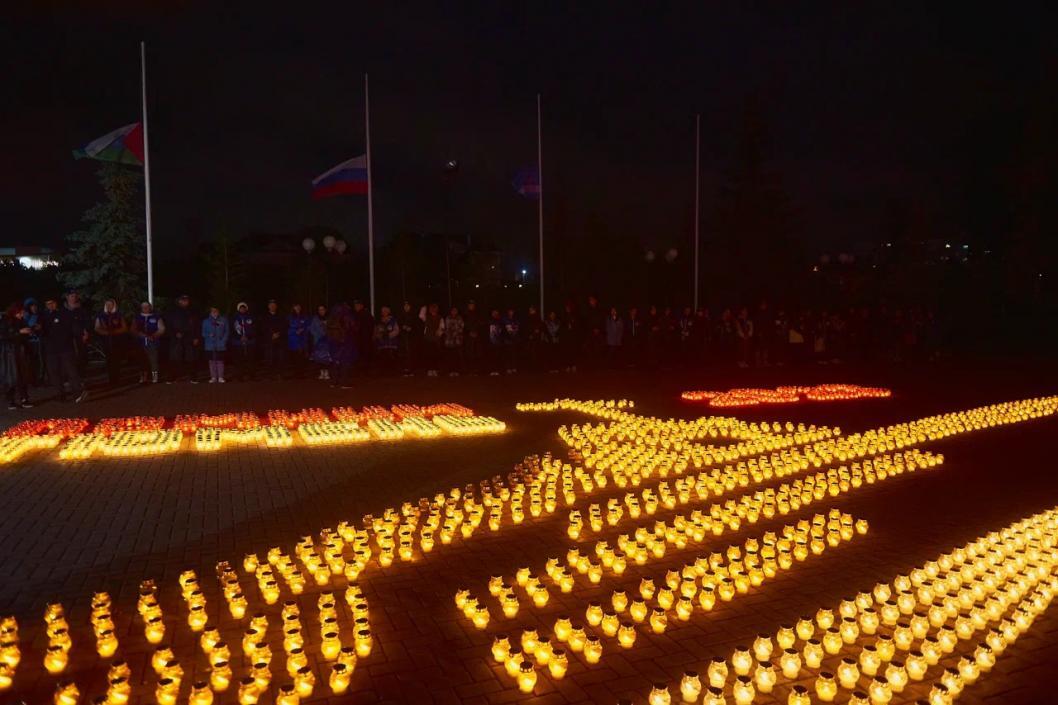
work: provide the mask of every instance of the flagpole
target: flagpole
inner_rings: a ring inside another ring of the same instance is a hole
[[[368,74],[364,74],[365,106],[365,125],[368,198],[368,238],[370,305],[371,314],[375,314],[375,293],[374,260],[373,215],[373,183],[372,179],[369,96]]]
[[[154,301],[153,292],[154,288],[153,273],[152,238],[151,195],[148,132],[148,122],[146,78],[145,43],[141,40],[141,83],[142,117],[143,158],[145,185],[146,254],[147,266],[147,300],[153,305]]]
[[[546,320],[544,289],[544,250],[543,227],[543,205],[544,201],[542,155],[542,130],[541,107],[541,95],[537,93],[537,117],[538,157],[537,177],[539,186],[538,209],[539,268],[539,286],[540,306],[539,315]]]
[[[693,301],[695,313],[699,306],[699,237],[700,210],[699,206],[700,192],[700,113],[696,115],[695,163],[694,221],[694,284]]]

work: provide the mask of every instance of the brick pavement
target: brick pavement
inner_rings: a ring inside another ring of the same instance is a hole
[[[154,702],[154,675],[134,602],[141,579],[157,578],[174,648],[190,682],[206,671],[205,657],[195,647],[175,582],[181,569],[196,568],[214,615],[224,607],[211,568],[220,559],[235,564],[253,611],[261,607],[255,586],[238,565],[243,554],[278,545],[290,553],[297,538],[400,502],[506,472],[525,454],[562,450],[553,431],[562,423],[585,421],[575,414],[515,414],[513,401],[564,396],[631,396],[647,411],[692,417],[707,412],[671,401],[685,380],[592,376],[503,379],[372,382],[351,395],[318,388],[306,401],[304,385],[153,388],[76,408],[87,416],[233,411],[232,398],[255,410],[338,404],[459,401],[509,422],[511,431],[503,437],[419,442],[391,446],[278,451],[236,450],[215,454],[65,463],[36,457],[0,470],[0,613],[18,613],[23,632],[23,656],[12,697],[36,703],[50,699],[55,682],[39,665],[46,639],[39,625],[44,600],[60,597],[67,608],[75,643],[68,672],[76,679],[84,701],[105,690],[105,664],[93,652],[87,612],[93,590],[110,590],[121,655],[133,666],[133,702]],[[547,557],[566,553],[566,513],[462,540],[409,563],[365,570],[358,580],[370,605],[374,651],[355,668],[348,694],[328,697],[327,668],[314,659],[318,687],[309,702],[611,703],[624,696],[643,703],[653,681],[675,685],[686,668],[703,671],[707,660],[776,627],[893,576],[981,533],[1058,503],[1051,447],[1056,421],[1044,420],[929,444],[924,447],[946,454],[946,464],[932,471],[899,477],[807,508],[806,515],[833,507],[870,521],[870,533],[816,556],[713,611],[654,635],[641,630],[634,648],[625,651],[604,639],[604,658],[594,667],[573,656],[567,678],[557,682],[542,673],[532,696],[523,695],[490,656],[490,641],[503,630],[515,641],[523,627],[548,635],[558,614],[582,615],[588,601],[607,601],[616,579],[592,587],[579,578],[572,593],[552,592],[548,606],[534,610],[524,598],[517,618],[506,620],[491,600],[492,620],[485,631],[475,630],[451,602],[459,586],[485,598],[490,575],[512,576],[523,564],[540,573]],[[799,418],[840,425],[848,432],[930,413],[1050,391],[1038,381],[1014,376],[971,391],[947,378],[911,381],[814,371],[818,380],[893,385],[896,399],[752,412],[754,418]],[[1000,660],[995,670],[965,692],[959,702],[1041,702],[1048,688],[1046,666],[1058,660],[1058,618],[1051,609]],[[642,576],[659,578],[691,557],[776,529],[789,518],[749,526],[627,571],[616,583],[632,592]],[[280,633],[272,628],[273,685],[260,702],[272,702],[285,676]],[[244,625],[223,613],[217,625],[236,653]],[[318,589],[311,586],[299,600],[306,613],[314,612]],[[58,415],[54,403],[33,410],[39,416]],[[615,495],[612,489],[590,497],[593,503]],[[310,653],[318,652],[318,635],[311,634]],[[590,547],[598,536],[589,532],[581,541]],[[235,702],[234,689],[217,701]]]

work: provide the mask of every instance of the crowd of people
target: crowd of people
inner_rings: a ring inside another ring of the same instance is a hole
[[[231,366],[239,380],[314,377],[346,389],[360,375],[512,374],[521,370],[552,372],[625,367],[652,369],[726,364],[744,367],[845,361],[933,359],[941,348],[938,326],[932,312],[918,309],[855,308],[825,311],[775,309],[768,303],[719,310],[663,307],[603,307],[593,295],[580,307],[573,300],[543,316],[536,307],[481,310],[473,300],[444,312],[436,302],[417,307],[406,301],[397,311],[382,305],[376,318],[361,301],[307,311],[297,302],[284,309],[273,299],[258,313],[242,301],[230,316],[215,306],[199,311],[184,294],[163,314],[144,301],[135,315],[126,315],[111,298],[93,315],[74,291],[61,298],[45,300],[43,309],[34,298],[9,305],[0,321],[0,377],[10,408],[30,405],[29,387],[47,385],[57,388],[60,399],[86,400],[85,371],[90,356],[104,359],[109,386],[120,385],[126,366],[135,365],[140,383],[225,383]]]

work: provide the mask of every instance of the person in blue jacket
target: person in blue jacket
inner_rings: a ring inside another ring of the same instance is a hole
[[[309,351],[309,336],[310,318],[304,314],[301,304],[294,303],[288,318],[287,346],[291,359],[291,365],[294,369],[295,376],[300,376],[304,370]]]
[[[208,357],[210,377],[209,383],[224,383],[224,353],[226,349],[229,336],[229,326],[227,318],[221,314],[220,309],[214,306],[210,310],[209,316],[203,322],[201,328],[201,334],[203,342],[203,348]]]
[[[253,379],[255,366],[255,354],[257,338],[257,325],[255,317],[250,311],[247,302],[240,302],[237,306],[237,311],[232,322],[232,342],[235,352],[238,371],[241,377],[245,379]]]
[[[141,358],[141,369],[139,381],[142,385],[147,382],[149,372],[152,383],[158,383],[159,367],[159,346],[160,340],[166,331],[163,318],[153,310],[152,305],[148,302],[141,302],[140,313],[132,320],[131,329],[133,337],[142,353]]]

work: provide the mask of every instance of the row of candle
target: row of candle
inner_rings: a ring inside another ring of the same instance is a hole
[[[579,400],[567,398],[543,402],[521,402],[516,404],[517,411],[533,412],[573,411],[603,418],[611,418],[627,409],[635,408],[635,401],[626,399],[614,400]]]
[[[7,436],[0,437],[0,464],[4,464],[16,462],[25,454],[38,450],[55,448],[63,441],[63,435],[33,435]]]
[[[449,519],[454,519],[468,507],[469,522],[463,522],[461,518],[452,524],[462,527],[462,524],[471,524],[473,529],[475,518],[479,523],[485,507],[489,507],[491,527],[493,512],[499,498],[501,504],[504,493],[510,498],[513,494],[509,489],[498,484],[493,484],[487,491],[497,490],[491,499],[485,495],[485,485],[481,504],[475,501],[472,487],[463,497],[463,509],[456,509],[459,495],[443,497],[437,497],[430,509],[430,517],[427,521],[439,521],[442,508]],[[395,532],[403,532],[410,525],[412,515],[417,520],[424,507],[420,502],[420,508],[415,508],[410,505],[403,506],[400,513],[388,510],[382,519],[374,519],[370,522],[366,522],[375,533],[375,539],[383,538],[388,531],[391,540]],[[539,478],[546,475],[552,483],[559,477],[564,475],[563,482],[572,474],[568,465],[552,462],[549,470],[545,472],[538,464],[519,478]],[[579,477],[583,480],[591,476],[582,471]],[[457,532],[466,535],[464,530]]]
[[[717,656],[707,668],[708,684],[704,702],[713,705],[729,702],[724,693],[732,669],[737,677],[730,687],[735,704],[751,703],[758,693],[771,694],[780,674],[791,681],[801,678],[804,666],[819,672],[813,686],[818,700],[831,703],[841,689],[854,691],[849,702],[861,705],[885,705],[912,681],[923,681],[930,668],[991,623],[1000,622],[971,654],[960,656],[956,667],[946,669],[929,695],[930,705],[948,705],[966,683],[971,683],[994,664],[994,656],[1030,626],[1034,615],[1045,609],[1058,586],[1058,511],[1048,511],[977,539],[891,581],[842,600],[836,609],[821,608],[814,617],[803,617],[794,625],[782,626],[774,637],[761,633],[750,647],[738,647],[729,661]],[[703,687],[697,672],[688,672],[679,685],[683,702],[698,702]],[[787,701],[795,704],[812,702],[805,688],[793,685]],[[672,698],[663,684],[651,691],[650,703],[664,705]],[[825,659],[845,655],[833,672],[821,670]],[[872,639],[856,653],[861,634]],[[857,690],[863,676],[870,682],[865,691]],[[777,646],[781,653],[776,670],[774,654]],[[905,660],[893,660],[904,652]]]
[[[406,417],[399,423],[381,419],[371,419],[366,429],[353,422],[306,422],[297,427],[297,436],[307,445],[315,446],[354,443],[370,440],[393,440],[405,438],[429,438],[501,433],[506,428],[504,423],[492,417],[464,417],[438,416],[431,420],[420,417]],[[112,427],[105,433],[83,433],[70,436],[59,450],[59,458],[67,460],[86,459],[96,455],[107,457],[151,456],[176,452],[183,448],[184,430],[175,427],[150,430],[116,430]],[[226,447],[251,445],[269,448],[286,448],[294,445],[294,436],[287,425],[275,424],[264,426],[203,426],[195,430],[191,448],[199,452],[216,451]],[[63,440],[63,436],[56,434],[43,436],[25,435],[0,438],[0,463],[11,463],[33,450],[56,448]]]
[[[867,531],[866,521],[832,510],[826,514],[783,527],[780,537],[771,531],[759,539],[749,539],[741,546],[730,546],[726,552],[684,566],[682,572],[669,571],[660,590],[651,578],[644,578],[639,585],[640,599],[630,599],[624,590],[615,590],[611,598],[612,610],[605,610],[599,602],[588,603],[584,621],[607,637],[615,638],[620,648],[632,648],[636,641],[636,625],[646,623],[654,634],[664,633],[668,626],[670,613],[679,621],[690,621],[695,609],[694,599],[697,594],[700,610],[711,611],[717,599],[728,601],[801,560]],[[497,661],[504,664],[523,692],[530,692],[537,681],[530,656],[555,679],[562,679],[568,666],[564,651],[554,651],[548,638],[539,638],[536,629],[523,631],[520,650],[512,649],[506,635],[496,636],[491,652]],[[556,641],[565,643],[573,653],[582,653],[587,664],[597,664],[602,657],[603,647],[600,639],[566,616],[558,616],[553,631]],[[571,569],[591,576],[592,565],[599,576],[598,565],[572,547],[567,555],[568,568],[559,565],[558,559],[549,559],[544,569],[563,592],[571,592],[573,581]],[[455,595],[455,604],[478,630],[486,628],[490,620],[488,608],[462,587]],[[517,615],[518,605],[514,589],[498,575],[489,579],[488,590],[500,603],[505,617],[512,618]],[[531,597],[538,607],[546,603],[547,587],[527,568],[521,568],[514,579]]]
[[[803,400],[824,401],[853,400],[867,398],[887,398],[891,396],[891,389],[876,387],[867,387],[851,384],[836,384],[833,383],[809,386],[781,386],[774,388],[735,388],[723,391],[686,391],[681,394],[681,400],[695,402],[708,402],[709,406],[716,408],[724,408],[754,406],[765,404],[781,404],[796,403]]]
[[[910,446],[964,432],[1032,419],[1055,413],[1058,408],[1058,396],[992,405],[935,416],[846,436],[840,436],[840,429],[827,429],[826,437],[793,438],[762,435],[735,448],[703,448],[694,441],[701,432],[701,427],[628,414],[622,420],[605,426],[574,426],[559,435],[583,459],[585,467],[608,470],[616,475],[648,477],[656,474],[663,477],[669,472],[682,475],[689,467],[699,468],[734,461],[746,456],[777,450],[766,446],[774,443],[786,448],[809,443],[792,455],[817,467],[836,460],[841,461]],[[726,433],[733,437],[743,429],[727,428]]]
[[[318,407],[308,408],[297,411],[271,409],[263,417],[253,412],[230,412],[218,414],[178,414],[169,422],[163,416],[145,416],[107,417],[96,421],[94,425],[84,418],[60,418],[28,419],[8,428],[0,435],[7,437],[49,435],[71,436],[89,431],[105,435],[121,431],[157,430],[168,427],[190,433],[200,428],[248,429],[266,425],[285,425],[293,429],[302,423],[332,421],[355,422],[364,427],[371,418],[382,418],[397,421],[413,417],[432,418],[439,415],[460,417],[476,415],[473,409],[457,403],[442,403],[431,405],[396,404],[390,407],[368,406],[360,410],[346,406],[332,408],[329,413]]]
[[[641,490],[641,498],[630,491],[620,498],[612,497],[606,503],[605,522],[601,505],[592,503],[588,508],[590,529],[595,532],[602,531],[604,523],[613,528],[625,518],[636,520],[643,514],[651,517],[661,508],[671,510],[679,506],[719,497],[739,487],[744,488],[802,472],[817,465],[796,450],[784,450],[781,455],[764,456],[739,462],[736,466],[729,465],[674,479],[675,492],[665,480]],[[585,526],[582,514],[576,510],[570,512],[567,534],[574,539],[579,538]],[[872,465],[869,458],[864,464]]]
[[[265,425],[283,425],[294,428],[304,423],[319,423],[333,420],[356,423],[364,427],[371,418],[383,418],[398,421],[413,417],[432,418],[438,415],[453,417],[474,416],[474,410],[460,404],[443,403],[425,406],[401,404],[390,407],[370,406],[358,411],[352,407],[334,407],[330,416],[320,408],[303,409],[297,412],[271,410],[266,413],[267,423],[263,425],[258,414],[250,412],[238,412],[213,415],[205,414],[181,414],[174,417],[171,427],[189,433],[205,428],[247,430]],[[86,432],[90,425],[89,420],[82,418],[64,419],[35,419],[23,421],[6,430],[2,436],[9,437],[55,435],[67,437]],[[151,431],[166,428],[166,417],[158,416],[105,417],[94,424],[91,433],[109,435],[123,431]]]
[[[866,485],[921,468],[934,467],[943,462],[943,458],[919,450],[878,457],[873,463],[860,466],[832,468],[776,487],[745,494],[721,504],[713,503],[706,512],[695,510],[688,518],[677,515],[671,525],[658,520],[652,528],[640,527],[633,536],[622,534],[618,536],[616,550],[604,539],[596,543],[595,550],[603,558],[602,565],[619,576],[629,564],[644,565],[651,560],[664,558],[669,544],[681,551],[691,542],[700,543],[710,535],[717,537],[728,531],[738,530],[744,523],[752,525],[763,519],[787,515],[824,498],[835,497]]]
[[[1038,403],[1034,400],[1022,403],[1006,404],[938,416],[849,436],[832,438],[814,443],[811,447],[787,449],[778,454],[739,462],[737,470],[727,465],[722,471],[715,469],[711,474],[699,473],[694,487],[699,499],[705,499],[711,492],[715,496],[735,487],[768,480],[840,460],[861,457],[896,448],[904,448],[928,439],[1026,419],[1053,412],[1053,398]],[[613,477],[618,485],[641,482],[643,475],[639,468],[647,468],[647,474],[665,475],[665,459],[641,445],[635,447],[642,461],[624,457],[613,468]],[[689,483],[677,481],[678,492],[673,496],[661,482],[656,486],[662,493],[662,497],[656,497],[652,488],[643,490],[643,504],[626,494],[627,515],[634,519],[644,511],[652,515],[660,504],[671,510],[674,501],[684,504],[695,500],[688,487]],[[612,499],[607,506],[606,523],[615,526],[626,512]],[[578,538],[584,527],[583,517],[578,513],[572,515],[566,532],[572,538]],[[590,525],[595,532],[601,530],[602,516],[601,507],[589,508],[591,516]],[[684,471],[685,465],[676,463],[672,465],[678,474]]]
[[[333,693],[340,694],[346,690],[358,657],[366,657],[371,653],[373,642],[369,627],[367,602],[358,586],[354,584],[345,589],[345,599],[354,618],[356,646],[344,647],[338,635],[337,616],[333,593],[323,591],[318,598],[322,658],[334,662],[329,681]],[[226,690],[232,679],[231,652],[216,628],[211,626],[206,617],[206,600],[193,570],[181,572],[178,581],[182,596],[188,608],[188,624],[192,631],[200,634],[199,643],[210,665],[209,682],[194,683],[189,702],[204,705],[212,702],[213,693]],[[288,600],[282,609],[283,647],[286,654],[286,669],[294,682],[281,688],[276,702],[297,703],[297,699],[288,696],[307,697],[311,695],[315,680],[304,649],[300,611],[296,602]],[[267,690],[271,677],[270,669],[271,651],[264,639],[269,620],[262,612],[253,616],[243,638],[242,651],[250,671],[239,687],[239,703],[251,705]],[[59,675],[65,670],[72,643],[62,604],[49,602],[43,615],[50,642],[43,663],[50,674]],[[151,664],[159,679],[155,693],[158,705],[172,705],[177,701],[184,670],[169,646],[157,646],[151,658]],[[111,614],[111,601],[108,593],[96,593],[92,602],[91,618],[98,654],[103,658],[112,658],[119,647]],[[0,691],[11,688],[21,656],[18,638],[18,625],[14,617],[6,617],[0,623]],[[157,589],[152,581],[145,581],[141,586],[138,609],[146,625],[156,627],[154,632],[148,631],[148,642],[158,644],[165,632],[157,599]],[[126,705],[131,692],[129,667],[124,661],[116,661],[108,674],[108,692],[96,700],[111,705]],[[79,695],[75,682],[62,680],[56,689],[55,702],[76,703]],[[232,586],[238,591],[238,578],[225,561],[216,567],[227,597]],[[242,618],[245,609],[236,616]]]

